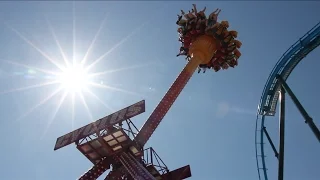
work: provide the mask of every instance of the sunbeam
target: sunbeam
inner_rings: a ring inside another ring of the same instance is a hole
[[[61,91],[62,88],[59,88],[57,89],[52,93],[49,95],[44,99],[37,104],[31,108],[26,112],[19,117],[17,119],[15,122],[18,122],[25,117],[31,113],[40,106],[47,102],[49,100],[54,96]]]
[[[74,129],[74,125],[75,115],[75,94],[71,94],[71,107],[72,105],[71,109],[72,107],[71,112],[72,110],[71,115],[71,128]]]
[[[92,82],[89,82],[88,85],[91,85],[97,87],[106,89],[113,90],[120,92],[122,92],[133,95],[142,97],[144,95],[137,93],[133,92],[124,90],[119,88],[114,87],[105,85]]]
[[[12,61],[6,60],[2,60],[0,61],[4,62],[14,65],[23,67],[31,69],[37,70],[41,72],[43,72],[47,74],[55,75],[59,75],[57,74],[59,73],[43,69],[28,65]]]
[[[10,90],[0,92],[0,95],[13,92],[26,90],[35,88],[42,87],[49,85],[56,84],[59,82],[57,81],[52,81],[44,83],[28,86],[20,88],[18,88]]]
[[[73,41],[72,48],[73,49],[72,56],[72,61],[74,65],[76,61],[75,62],[76,43],[76,29],[75,25],[76,27],[75,11],[75,1],[72,1],[72,6],[73,4],[72,9],[72,37]]]
[[[105,53],[97,59],[94,61],[89,65],[87,67],[88,71],[90,69],[96,64],[117,48],[127,41],[127,40],[140,30],[143,26],[145,26],[146,23],[144,23],[138,27],[131,32],[130,34],[125,37],[119,42],[116,44],[110,49]]]
[[[53,64],[60,69],[61,69],[64,67],[62,66],[56,62],[40,49],[36,46],[29,40],[25,37],[17,30],[11,26],[7,24],[6,24],[8,28],[9,28],[14,32],[22,39],[26,42],[36,50],[42,55],[49,61]]]
[[[151,65],[152,64],[154,63],[144,63],[144,64],[129,66],[130,67],[125,67],[117,69],[109,70],[101,72],[93,73],[90,74],[89,77],[94,77],[103,75],[116,72],[127,70],[140,68],[145,67],[147,67]]]
[[[112,112],[115,110],[101,100],[100,98],[87,88],[85,88],[86,93],[87,92],[97,100],[103,105],[105,105],[103,106]]]
[[[58,112],[66,97],[68,93],[66,90],[61,97],[58,104],[54,110],[52,115],[48,121],[46,128],[45,128],[43,133],[40,139],[41,141],[44,138],[49,128],[55,119],[56,115]]]
[[[60,52],[67,67],[69,64],[69,62],[59,42],[57,37],[51,24],[46,16],[45,15],[45,19],[47,23],[49,29],[55,41],[57,46],[58,46]]]
[[[84,98],[82,93],[80,92],[78,93],[81,100],[89,116],[91,122],[94,122],[94,120],[91,112]]]
[[[92,49],[95,43],[95,42],[99,36],[101,31],[102,30],[107,19],[109,13],[108,12],[100,24],[99,28],[94,37],[90,45],[83,58],[81,62],[81,64],[85,65],[84,64],[86,63],[88,56]]]

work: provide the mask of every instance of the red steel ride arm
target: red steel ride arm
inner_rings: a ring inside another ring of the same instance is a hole
[[[187,83],[198,66],[198,61],[194,58],[190,60],[190,61],[182,71],[177,78],[165,95],[158,105],[147,120],[139,132],[135,139],[139,144],[142,148],[144,146],[164,117],[183,89]]]

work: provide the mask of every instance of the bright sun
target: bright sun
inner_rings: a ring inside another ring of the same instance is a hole
[[[106,90],[121,92],[132,95],[142,95],[130,91],[108,85],[102,79],[105,75],[119,71],[125,71],[129,69],[139,68],[144,66],[147,64],[144,64],[126,67],[122,67],[118,69],[112,69],[96,72],[94,67],[110,53],[120,46],[138,31],[144,24],[144,23],[121,40],[110,49],[102,54],[99,58],[95,59],[91,62],[87,62],[89,55],[102,28],[103,22],[94,37],[83,57],[82,60],[77,58],[83,56],[76,53],[75,29],[73,29],[73,33],[72,37],[73,41],[72,48],[72,56],[68,57],[63,50],[49,21],[47,21],[48,26],[61,55],[60,60],[64,62],[58,62],[43,51],[26,37],[22,35],[19,31],[12,27],[7,26],[23,40],[43,56],[50,63],[55,66],[49,70],[48,70],[12,61],[5,61],[13,65],[20,66],[29,69],[28,78],[38,78],[44,80],[45,82],[10,90],[0,92],[0,94],[37,88],[53,85],[59,85],[53,92],[49,94],[37,104],[32,107],[25,113],[17,119],[25,117],[39,107],[47,102],[58,94],[61,94],[60,99],[58,102],[48,123],[47,130],[64,102],[67,96],[70,95],[71,104],[72,122],[74,122],[75,112],[75,94],[82,103],[91,119],[92,115],[83,93],[89,94],[93,98],[94,98],[108,109],[112,109],[98,97],[91,89],[95,88],[108,89]],[[75,28],[74,23],[73,28]],[[24,78],[25,74],[23,74]]]
[[[80,92],[85,88],[87,88],[87,85],[89,81],[89,76],[84,67],[80,64],[72,64],[65,68],[59,76],[59,81],[63,87],[65,89],[69,92]]]

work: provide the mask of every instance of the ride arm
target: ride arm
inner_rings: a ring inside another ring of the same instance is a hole
[[[137,135],[135,139],[138,144],[142,147],[143,147],[148,140],[156,129],[159,124],[169,110],[172,105],[187,83],[191,77],[193,73],[197,68],[199,63],[199,59],[192,58],[187,65],[182,71],[177,78],[165,95],[163,98],[154,110],[141,129]]]

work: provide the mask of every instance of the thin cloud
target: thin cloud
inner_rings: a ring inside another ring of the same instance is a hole
[[[230,110],[229,104],[225,102],[221,102],[223,103],[219,103],[218,106],[216,113],[216,117],[221,118],[225,117],[229,112]]]
[[[233,112],[241,114],[252,115],[256,115],[256,111],[251,110],[238,107],[232,107],[231,110]]]
[[[222,102],[218,104],[218,107],[216,111],[216,117],[218,118],[222,118],[231,113],[239,114],[244,115],[255,115],[255,111],[235,106],[228,105],[230,104],[226,102]]]

